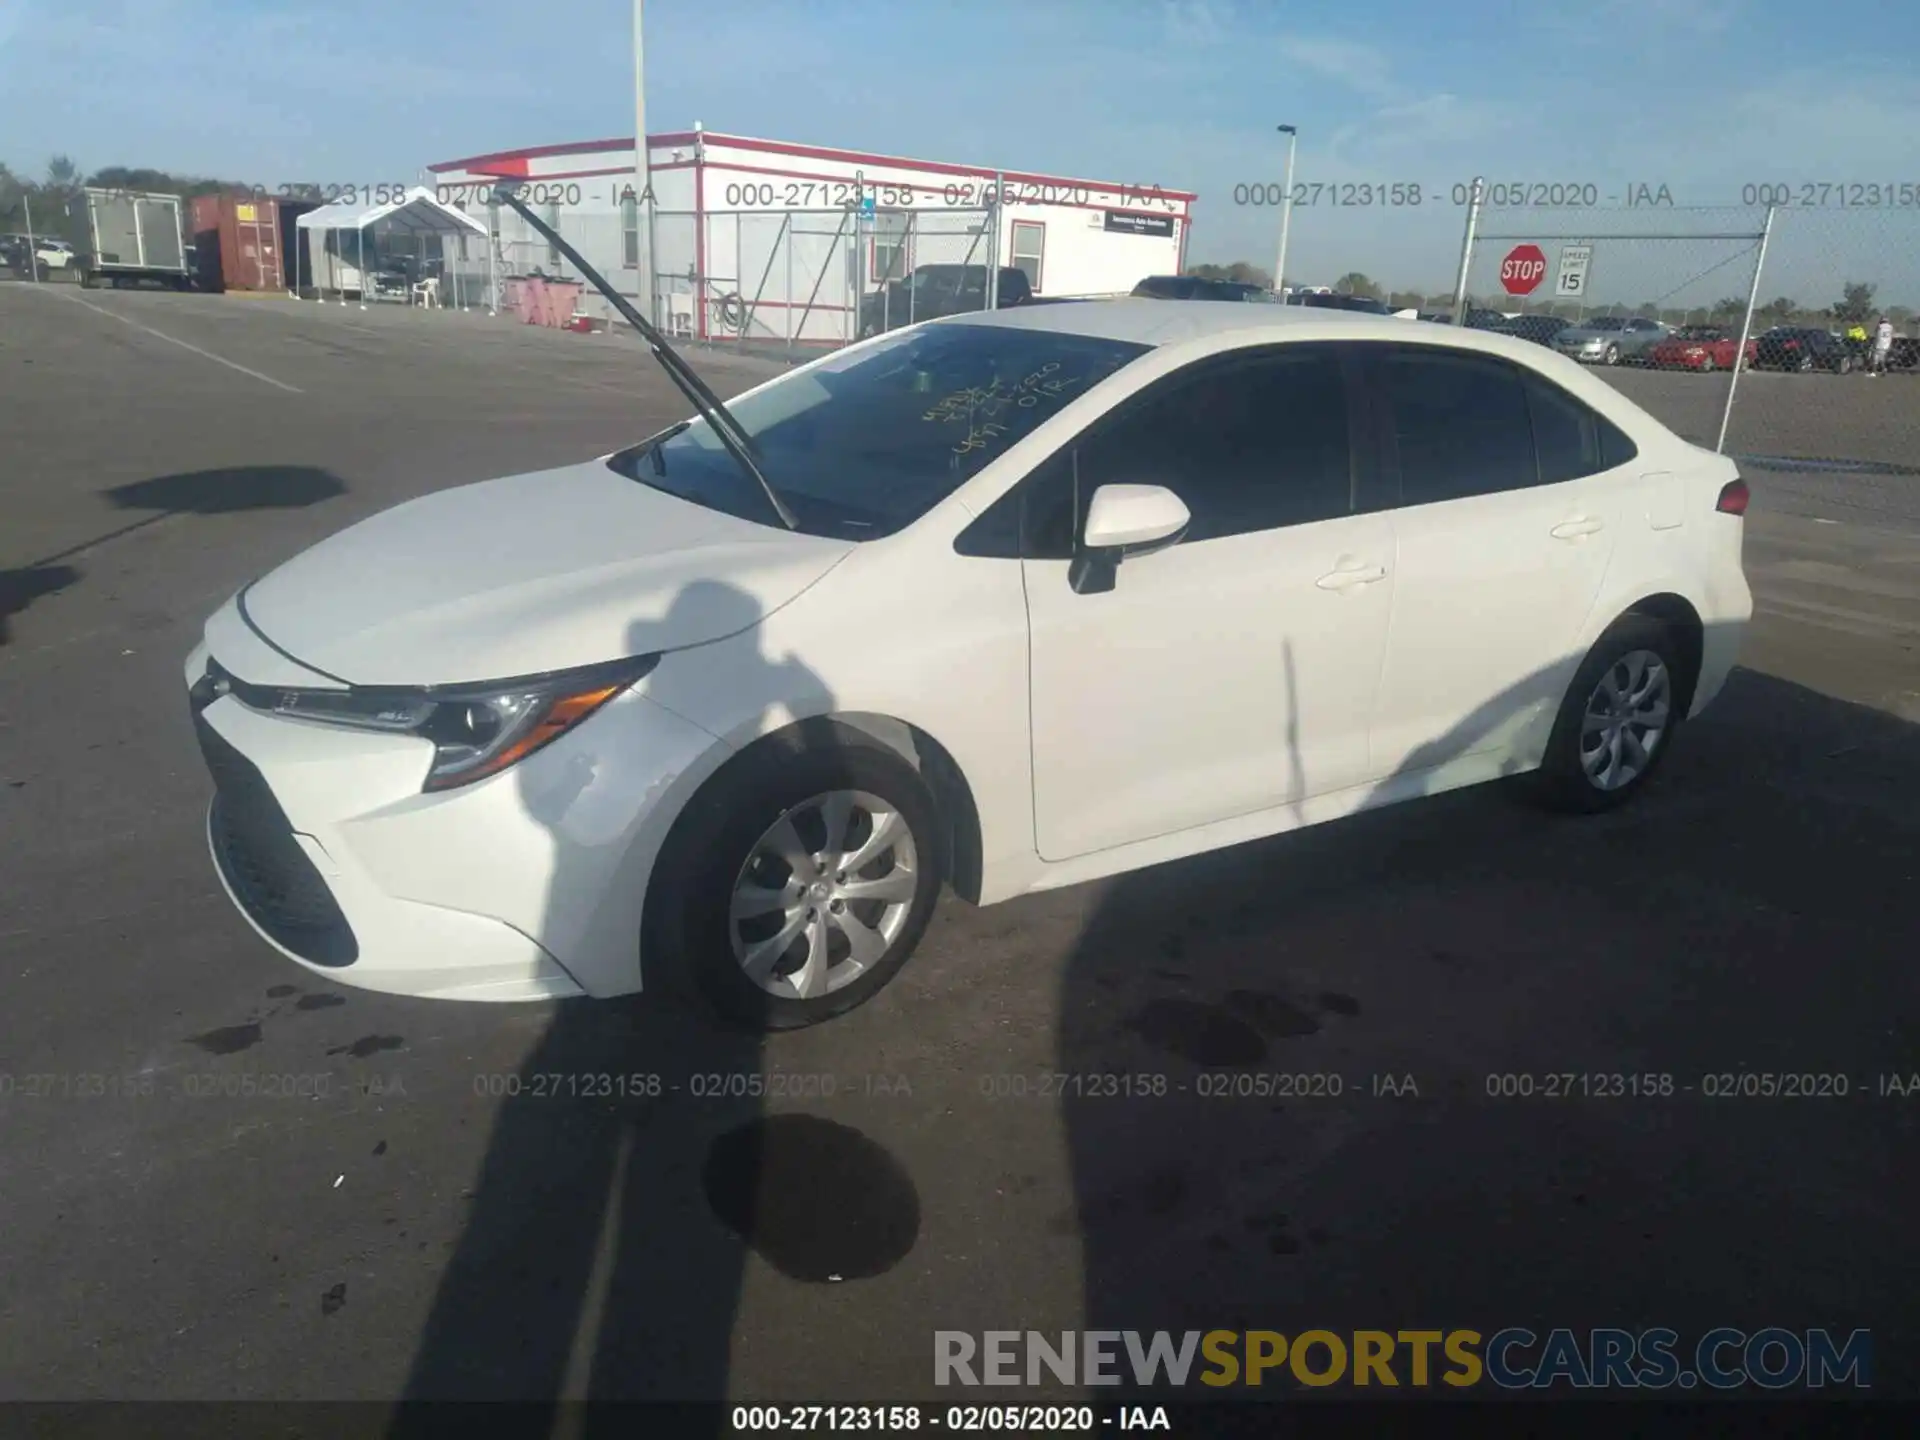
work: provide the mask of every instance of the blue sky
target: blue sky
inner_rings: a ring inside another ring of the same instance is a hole
[[[1301,182],[1415,182],[1444,196],[1415,210],[1297,207],[1289,271],[1311,283],[1357,268],[1393,284],[1440,289],[1457,263],[1461,217],[1444,193],[1472,176],[1595,185],[1603,196],[1663,183],[1681,205],[1738,205],[1746,182],[1852,181],[1920,184],[1920,5],[1908,0],[1533,0],[1378,0],[1344,5],[1273,0],[967,0],[648,0],[649,128],[716,130],[1198,191],[1192,259],[1273,261],[1277,213],[1233,204],[1236,185],[1279,180],[1283,155],[1275,123],[1299,125]],[[0,0],[0,161],[36,174],[56,149],[83,166],[144,165],[263,183],[411,180],[423,164],[483,150],[631,134],[630,3],[588,0],[537,7],[518,0],[402,5],[366,0]],[[1791,216],[1764,289],[1823,288],[1834,267],[1883,281],[1883,300],[1919,302],[1920,208]],[[1623,243],[1595,260],[1595,289],[1680,290],[1676,304],[1744,288],[1745,261],[1685,284],[1741,247],[1730,242]],[[1750,228],[1754,216],[1674,214],[1659,223],[1682,231]],[[1507,229],[1592,229],[1598,221],[1503,216]]]

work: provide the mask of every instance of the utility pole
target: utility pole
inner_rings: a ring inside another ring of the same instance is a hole
[[[650,184],[650,149],[647,137],[643,27],[643,0],[633,0],[633,51],[635,126],[634,222],[636,234],[635,246],[640,307],[651,323],[659,324],[656,304],[652,230],[653,199]]]
[[[1283,124],[1276,128],[1288,137],[1288,147],[1282,203],[1280,232],[1274,284],[1275,293],[1285,300],[1284,280],[1286,268],[1293,194],[1297,133],[1295,125]]]

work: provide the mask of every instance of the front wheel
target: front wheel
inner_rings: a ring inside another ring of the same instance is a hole
[[[1840,375],[1850,374],[1854,367],[1852,355],[1842,354],[1836,362],[1836,373]]]
[[[1613,366],[1619,363],[1621,353],[1618,345],[1609,345],[1604,352],[1603,361],[1606,365]]]
[[[1574,677],[1560,708],[1536,782],[1542,799],[1553,808],[1582,813],[1605,811],[1625,803],[1645,786],[1667,753],[1682,715],[1681,698],[1685,681],[1678,652],[1668,627],[1649,617],[1631,614],[1613,626],[1594,647]]]
[[[1699,367],[1700,373],[1705,374],[1714,372],[1716,368],[1716,362],[1713,356],[1710,354],[1703,357]]]
[[[652,884],[660,900],[649,940],[656,960],[687,978],[721,1016],[750,1030],[798,1029],[839,1016],[870,999],[904,967],[930,920],[945,872],[944,830],[930,792],[911,766],[888,750],[849,740],[744,759],[690,806],[691,825],[673,839]]]

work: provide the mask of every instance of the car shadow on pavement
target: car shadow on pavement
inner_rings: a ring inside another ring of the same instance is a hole
[[[67,562],[101,546],[180,515],[214,515],[256,510],[305,508],[347,494],[348,486],[329,471],[309,466],[246,466],[177,473],[113,487],[103,493],[114,509],[145,511],[143,516],[12,570],[0,571],[0,647],[10,642],[9,618],[37,600],[78,583],[82,573]]]
[[[1687,1344],[1714,1325],[1872,1327],[1882,1354],[1920,1338],[1920,1309],[1909,1289],[1872,1282],[1920,1260],[1903,1200],[1920,1182],[1910,1111],[1868,1093],[1877,1075],[1920,1071],[1920,984],[1911,962],[1913,857],[1920,853],[1920,726],[1739,668],[1707,714],[1681,728],[1668,765],[1628,807],[1595,817],[1556,817],[1519,803],[1526,776],[1386,808],[1121,878],[1102,896],[1063,971],[1058,1049],[1066,1075],[1129,1075],[1131,1085],[1069,1091],[1062,1108],[1083,1248],[1085,1330],[1398,1331],[1411,1327],[1675,1326]],[[1717,1073],[1789,1071],[1844,1074],[1850,1099],[1707,1098]],[[1409,761],[1409,771],[1465,754],[1512,709],[1497,701]],[[1505,1098],[1508,1076],[1588,1076],[1572,1098]],[[1259,1394],[1303,1392],[1285,1354]],[[1304,1363],[1324,1374],[1334,1355],[1320,1348]]]
[[[646,970],[646,992],[630,999],[562,1001],[498,1109],[468,1215],[417,1346],[403,1400],[519,1401],[524,1434],[543,1434],[560,1399],[718,1401],[726,1397],[733,1322],[754,1227],[812,1213],[786,1134],[765,1116],[756,1090],[734,1080],[761,1075],[763,1038],[712,1019],[681,978]],[[723,583],[702,581],[682,589],[660,627],[638,622],[628,632],[628,654],[653,653],[678,629],[675,611],[700,615],[708,633],[735,634],[755,627],[762,615],[755,597]],[[562,840],[575,819],[592,811],[594,782],[628,784],[626,777],[596,777],[585,759],[571,799],[532,793],[522,771],[522,803]],[[792,696],[827,695],[822,681],[796,659],[765,657],[766,666],[786,672],[767,691]],[[406,1436],[436,1427],[432,1412],[404,1405],[390,1433]],[[597,1077],[630,1077],[623,1093],[606,1094]],[[627,1436],[636,1422],[613,1411],[606,1424]]]

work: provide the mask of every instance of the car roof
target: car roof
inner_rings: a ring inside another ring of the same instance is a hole
[[[1377,340],[1431,344],[1522,359],[1533,366],[1558,360],[1530,343],[1493,332],[1411,320],[1394,315],[1307,306],[1248,306],[1244,302],[1196,301],[1173,307],[1145,298],[1123,298],[977,312],[926,322],[933,325],[970,324],[1055,332],[1162,347],[1229,337],[1243,345],[1285,341]]]

